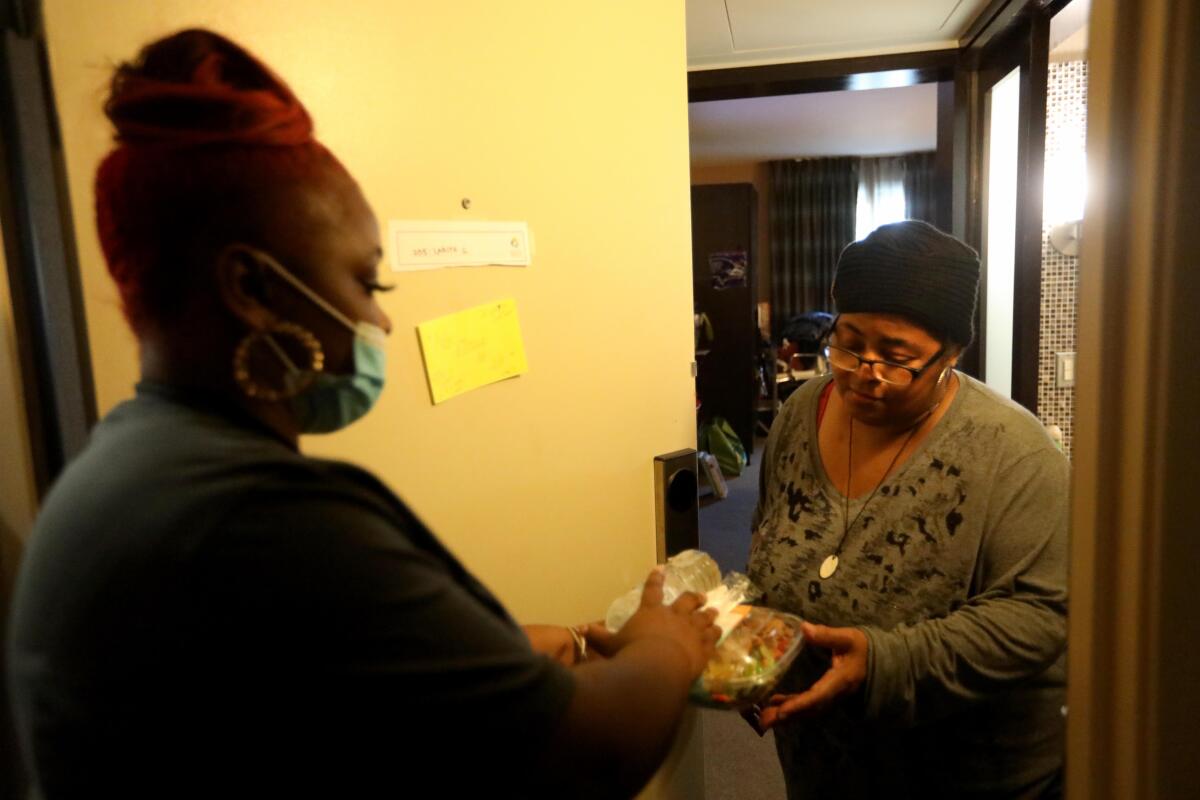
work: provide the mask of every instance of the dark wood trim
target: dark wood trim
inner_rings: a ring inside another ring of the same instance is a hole
[[[856,89],[864,77],[884,72],[908,72],[901,85],[911,85],[952,80],[958,51],[949,49],[887,55],[693,71],[688,73],[688,102],[696,102]]]
[[[996,83],[1024,63],[1028,34],[1022,25],[1008,27],[994,37],[983,51],[973,55],[963,52],[964,90],[970,93],[963,104],[969,114],[967,125],[970,141],[969,160],[965,168],[967,195],[964,207],[966,214],[964,240],[978,251],[984,266],[976,315],[976,339],[970,355],[978,376],[983,379],[988,345],[984,333],[986,323],[987,277],[983,238],[985,227],[984,213],[985,203],[984,199],[987,150],[987,94]],[[1018,355],[1013,351],[1014,364]],[[1019,118],[1019,131],[1023,122]]]
[[[996,82],[1015,69],[1020,69],[1021,95],[1018,120],[1019,138],[1015,259],[1012,357],[1013,367],[1011,394],[1014,400],[1036,413],[1040,354],[1041,246],[1043,185],[1050,6],[1030,2],[1030,12],[1012,15],[1004,28],[993,33],[986,47],[973,55],[963,51],[964,62],[957,79],[954,233],[982,253],[986,94]],[[988,343],[982,339],[982,326],[985,322],[986,285],[982,285],[976,319],[977,340],[960,361],[966,371],[980,376]]]
[[[979,151],[983,140],[978,134],[981,117],[980,111],[979,73],[960,64],[953,83],[954,100],[953,135],[954,141],[952,174],[951,233],[981,252],[980,206],[981,196],[981,176],[976,168],[981,162]],[[982,333],[982,310],[983,292],[981,287],[980,302],[976,308],[974,320],[975,338],[959,359],[959,368],[971,376],[982,379],[984,348]]]
[[[1070,0],[993,0],[978,16],[959,41],[959,46],[968,62],[977,63],[984,50],[988,49],[999,39],[1016,31],[1024,29],[1023,19],[1051,18],[1072,1]]]
[[[30,442],[36,490],[43,495],[66,463],[83,447],[96,417],[95,396],[62,144],[37,2],[8,2],[0,18],[8,27],[0,28],[0,212]]]
[[[1041,5],[1042,16],[1044,16],[1048,19],[1053,17],[1067,6],[1075,0],[1042,0]]]
[[[983,261],[983,205],[986,110],[985,100],[987,92],[995,82],[1020,64],[1020,31],[1010,27],[993,29],[989,47],[973,53],[964,46],[955,79],[955,132],[954,191],[952,233],[977,250]],[[982,380],[987,348],[984,333],[986,321],[986,270],[983,271],[974,321],[975,339],[960,358],[959,365],[967,373]],[[971,37],[977,40],[987,24],[995,21],[1005,3],[994,3],[978,18],[979,28]]]
[[[1031,411],[1037,413],[1040,351],[1043,206],[1050,16],[1036,13],[1030,18],[1028,36],[1020,76],[1021,85],[1019,115],[1020,132],[1018,157],[1017,236],[1015,257],[1012,398]]]
[[[955,135],[955,83],[951,80],[939,82],[937,88],[937,119],[936,150],[934,164],[934,179],[935,209],[933,222],[944,231],[950,231],[952,227]]]
[[[960,39],[959,44],[961,49],[979,51],[987,47],[995,37],[1005,32],[1028,5],[1034,4],[1037,0],[993,0],[977,17]]]
[[[980,116],[976,107],[979,101],[978,75],[976,71],[963,68],[956,72],[954,83],[954,115],[953,188],[951,233],[974,247],[979,248],[979,232],[974,224],[977,218],[974,204],[978,202],[979,192],[974,166],[978,160],[976,150],[980,141],[976,135],[976,127]]]

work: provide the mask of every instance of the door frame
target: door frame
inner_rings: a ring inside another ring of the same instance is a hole
[[[36,0],[3,0],[0,4],[0,218],[11,297],[35,485],[40,499],[69,460],[82,449],[98,416],[78,260],[68,194],[64,154],[51,78],[40,2]]]
[[[1020,67],[1018,163],[1022,165],[1017,191],[1018,209],[1014,272],[1013,365],[1013,398],[1036,415],[1038,366],[1040,355],[1041,235],[1049,20],[1070,0],[993,0],[960,40],[959,59],[954,78],[954,151],[951,232],[983,254],[983,201],[986,148],[986,95],[994,82]],[[982,379],[987,343],[982,324],[986,298],[986,282],[982,281],[974,323],[978,335],[959,360],[961,369]]]
[[[1195,416],[1200,393],[1200,318],[1194,307],[1200,294],[1200,229],[1195,220],[1195,199],[1200,193],[1200,147],[1195,140],[1200,115],[1200,0],[1142,0],[1133,2],[1093,2],[1090,19],[1087,142],[1089,184],[1080,251],[1075,436],[1073,458],[1068,681],[1067,800],[1182,800],[1195,797],[1200,781],[1200,762],[1195,753],[1196,720],[1200,715],[1200,616],[1194,612],[1200,569],[1195,546],[1200,517],[1195,497],[1200,464],[1200,429]]]
[[[1017,212],[1014,252],[1014,292],[1012,352],[1012,399],[1037,414],[1040,343],[1044,166],[1050,19],[1068,4],[1069,0],[1057,0],[1047,3],[1012,0],[1002,3],[994,2],[964,39],[955,78],[956,144],[953,232],[983,255],[986,136],[986,95],[995,83],[1015,69],[1019,69]],[[982,375],[988,344],[981,328],[986,301],[986,281],[982,281],[975,322],[977,337],[960,362],[974,375]]]

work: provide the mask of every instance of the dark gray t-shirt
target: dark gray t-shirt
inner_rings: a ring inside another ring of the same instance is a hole
[[[234,410],[195,402],[161,387],[141,385],[136,398],[118,407],[98,425],[88,446],[54,486],[35,526],[18,580],[9,643],[11,689],[22,746],[45,797],[212,796],[314,794],[403,796],[418,786],[439,785],[451,796],[478,791],[500,796],[537,795],[527,782],[566,710],[574,684],[567,670],[532,651],[523,633],[496,601],[382,483],[352,465],[304,457]]]
[[[849,520],[862,513],[843,544],[838,571],[826,581],[817,575],[821,562],[836,549],[844,530],[843,496],[825,474],[817,443],[817,403],[829,379],[811,381],[790,398],[772,428],[764,456],[749,568],[750,576],[765,590],[769,604],[820,624],[862,627],[870,641],[869,673],[862,694],[824,717],[788,724],[775,734],[792,798],[859,797],[1035,797],[1054,790],[1063,761],[1068,465],[1032,414],[961,373],[960,388],[949,409],[917,450],[885,481],[864,511],[865,497],[849,501]],[[808,651],[786,679],[785,691],[800,691],[828,668],[828,657]]]

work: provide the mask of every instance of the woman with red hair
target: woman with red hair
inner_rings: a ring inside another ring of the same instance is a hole
[[[403,795],[408,787],[434,785],[451,796],[626,796],[635,793],[662,760],[685,704],[688,687],[711,653],[718,632],[695,594],[663,606],[660,575],[650,576],[641,609],[617,636],[591,628],[517,627],[500,604],[375,477],[348,464],[304,457],[297,448],[299,434],[336,431],[368,412],[383,387],[384,346],[391,324],[375,299],[381,250],[376,219],[351,175],[314,137],[310,116],[282,81],[241,47],[209,31],[188,30],[153,43],[116,71],[106,108],[118,141],[96,172],[97,221],[105,258],[140,346],[142,376],[135,398],[113,409],[46,498],[19,578],[9,645],[11,684],[24,759],[42,796],[225,796],[330,793]]]

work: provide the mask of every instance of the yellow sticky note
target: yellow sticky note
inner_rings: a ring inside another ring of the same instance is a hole
[[[472,308],[422,323],[417,327],[432,398],[435,404],[485,385],[523,374],[528,368],[520,331],[515,301],[507,299]]]

